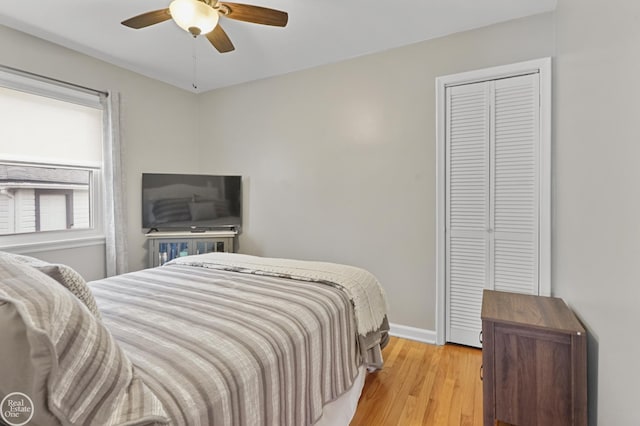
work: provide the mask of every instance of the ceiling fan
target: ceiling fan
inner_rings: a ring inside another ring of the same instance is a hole
[[[224,2],[217,0],[173,0],[168,8],[147,12],[125,20],[121,24],[134,29],[139,29],[163,22],[173,18],[177,25],[194,36],[205,35],[211,44],[221,53],[229,52],[235,49],[230,39],[218,22],[220,16],[236,20],[272,26],[285,27],[288,21],[288,13],[281,11],[263,7],[244,4]]]

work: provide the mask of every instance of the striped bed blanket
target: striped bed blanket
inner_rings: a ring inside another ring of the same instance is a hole
[[[379,329],[385,319],[388,308],[385,293],[375,277],[368,271],[353,266],[333,263],[259,257],[232,253],[215,252],[173,259],[169,264],[177,264],[227,270],[237,272],[281,277],[297,280],[318,282],[337,286],[347,293],[354,307],[356,318],[356,322],[359,334],[364,336]]]
[[[161,401],[173,425],[204,426],[229,425],[311,425],[322,416],[323,406],[349,390],[363,361],[352,299],[342,288],[325,283],[180,264],[176,263],[161,267],[130,273],[90,283],[105,324],[131,360],[137,373]]]

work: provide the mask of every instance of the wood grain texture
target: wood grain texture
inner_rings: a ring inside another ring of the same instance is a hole
[[[236,3],[225,2],[221,4],[230,11],[225,16],[231,19],[265,25],[284,27],[287,25],[288,20],[288,16],[287,12],[277,10],[258,6]]]
[[[483,351],[484,377],[484,426],[492,426],[496,423],[524,426],[587,426],[586,353],[586,334],[582,326],[562,299],[534,296],[527,296],[484,290],[482,315],[484,343]]]
[[[488,400],[495,401],[495,381],[490,379],[495,377],[494,364],[494,355],[493,348],[484,342],[495,342],[494,327],[493,321],[482,320],[483,349],[482,354],[483,382],[483,407],[484,425],[491,425],[495,418],[495,404],[485,402]]]
[[[210,33],[206,34],[206,37],[216,50],[221,53],[224,53],[232,51],[235,49],[233,44],[229,38],[227,34],[223,29],[219,23]]]
[[[455,345],[438,346],[392,337],[388,345],[383,352],[385,363],[383,370],[368,375],[355,416],[350,426],[395,425],[433,425],[477,426],[482,425],[482,383],[480,379],[481,353],[479,349]]]
[[[498,322],[519,325],[525,325],[529,328],[539,328],[547,331],[552,330],[572,333],[579,332],[585,334],[585,329],[562,299],[557,298],[488,290],[483,291],[482,319],[488,318]]]
[[[171,16],[168,8],[147,12],[133,17],[121,22],[121,24],[134,29],[139,29],[159,23],[169,20]]]
[[[575,397],[573,408],[573,416],[574,424],[579,425],[588,425],[588,408],[587,403],[588,399],[587,386],[587,374],[586,372],[588,363],[587,356],[587,339],[585,335],[572,335],[571,351],[572,365],[577,366],[572,370],[571,382],[572,392]]]

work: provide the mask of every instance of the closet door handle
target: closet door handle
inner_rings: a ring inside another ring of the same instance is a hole
[[[479,333],[479,340],[480,344],[483,344],[483,334],[481,330]]]
[[[480,380],[483,381],[483,365],[482,366],[481,364],[479,373],[480,377]]]

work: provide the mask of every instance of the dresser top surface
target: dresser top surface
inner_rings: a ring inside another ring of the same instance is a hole
[[[538,328],[573,334],[585,334],[585,329],[571,310],[561,298],[538,296],[489,290],[484,290],[483,297],[481,319],[485,320],[510,324],[532,326]]]

